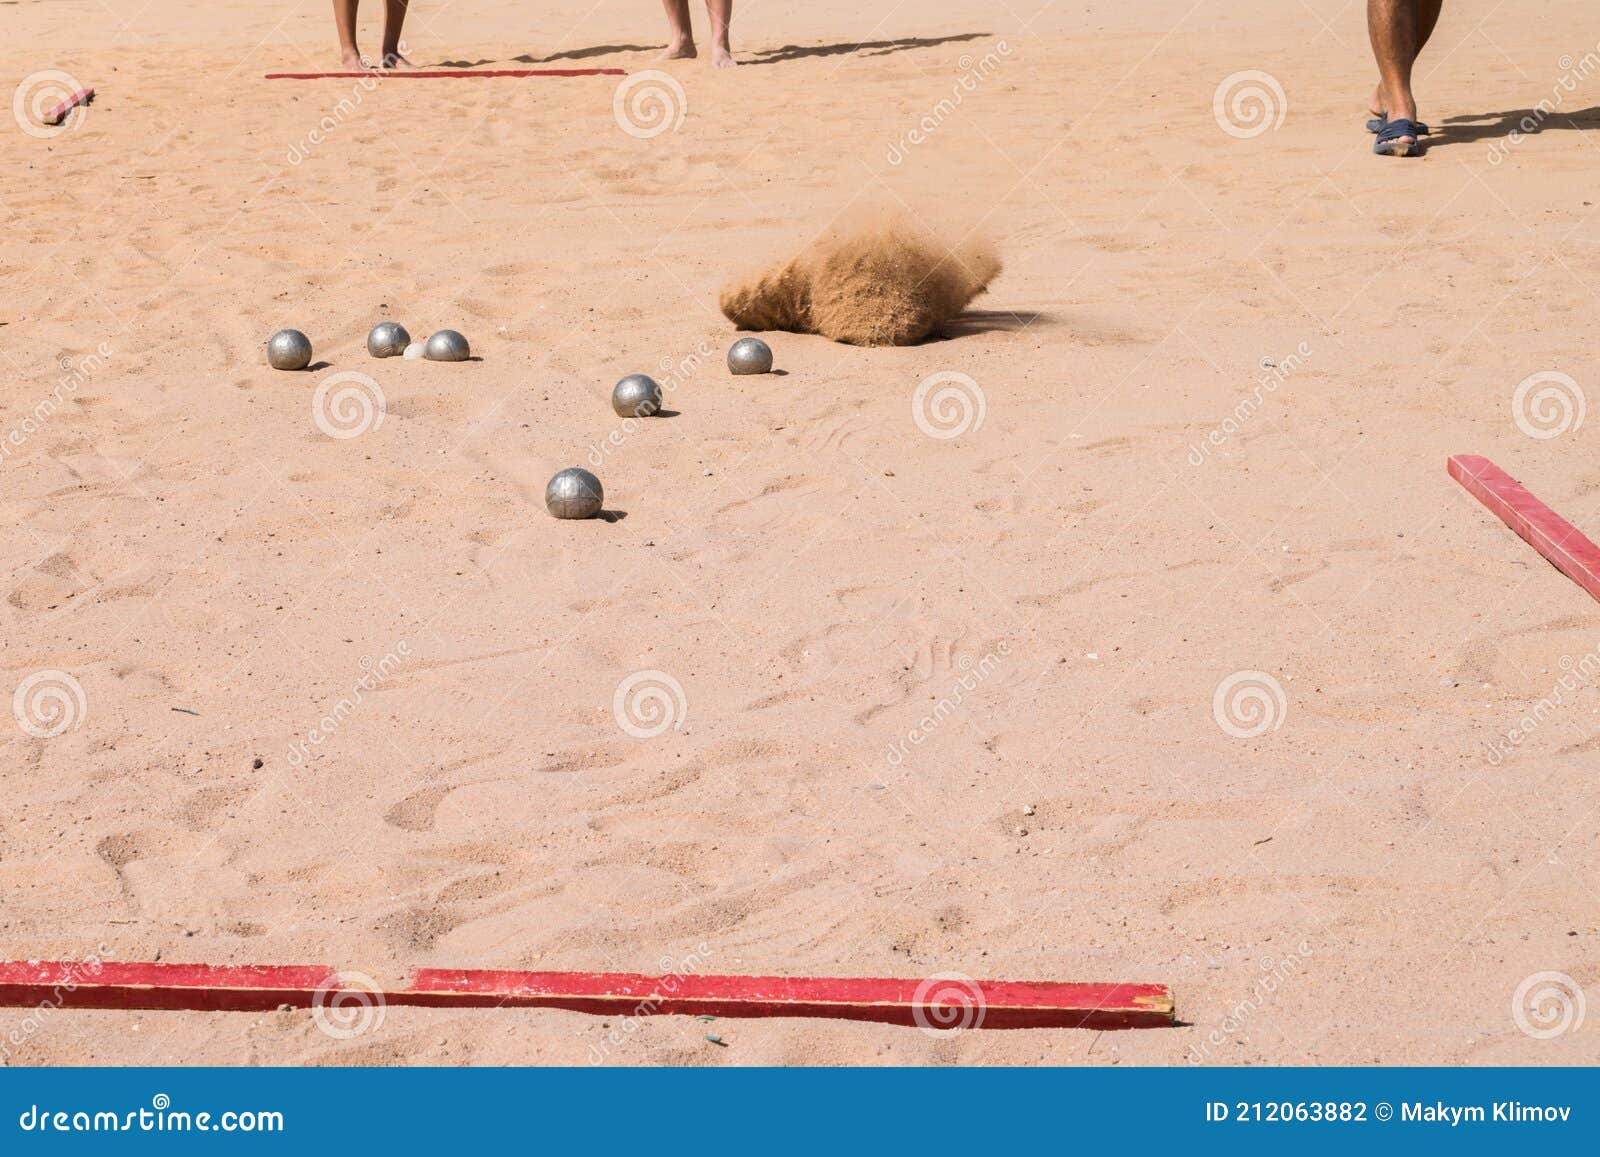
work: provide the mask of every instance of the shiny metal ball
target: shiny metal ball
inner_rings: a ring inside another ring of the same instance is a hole
[[[625,417],[647,417],[655,414],[661,409],[662,391],[658,383],[648,375],[637,373],[627,375],[618,381],[613,390],[612,403],[615,414]]]
[[[466,361],[470,355],[470,349],[466,338],[457,331],[446,329],[434,333],[427,339],[424,356],[430,360],[443,361]]]
[[[417,341],[413,341],[406,346],[403,352],[403,357],[409,359],[420,359],[425,356],[426,346],[424,342]]]
[[[306,368],[312,360],[313,352],[311,342],[302,332],[292,329],[284,329],[273,334],[267,344],[267,360],[272,367],[281,370],[297,371]]]
[[[376,358],[384,358],[402,355],[411,341],[410,335],[402,325],[394,322],[381,322],[372,328],[368,336],[366,345],[370,355]]]
[[[585,519],[594,517],[601,512],[603,500],[603,489],[598,477],[583,468],[572,467],[560,471],[548,482],[545,499],[548,512],[558,519]]]
[[[762,340],[755,338],[742,338],[733,343],[728,352],[727,363],[731,373],[738,375],[768,373],[773,367],[773,354],[771,348]]]

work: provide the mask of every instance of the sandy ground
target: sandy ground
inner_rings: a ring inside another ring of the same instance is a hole
[[[1421,161],[1379,161],[1361,124],[1372,79],[1360,5],[1339,0],[985,5],[972,0],[739,5],[735,73],[675,61],[682,124],[654,136],[625,132],[612,107],[618,78],[466,82],[264,82],[262,73],[334,64],[326,4],[19,0],[0,6],[4,84],[58,68],[100,94],[61,136],[3,132],[0,691],[65,672],[70,726],[6,719],[0,842],[0,956],[334,964],[395,981],[412,965],[1148,981],[1173,985],[1183,1027],[1145,1032],[925,1032],[798,1020],[703,1023],[674,1017],[620,1024],[559,1012],[390,1010],[378,1028],[335,1040],[301,1011],[264,1015],[0,1010],[7,1063],[1585,1063],[1600,1060],[1600,1007],[1576,1028],[1576,989],[1600,1002],[1597,608],[1445,476],[1447,453],[1486,453],[1583,527],[1600,528],[1600,419],[1530,438],[1513,407],[1519,381],[1552,370],[1594,393],[1600,74],[1577,76],[1600,34],[1591,4],[1449,5],[1419,82],[1435,145]],[[730,378],[715,294],[727,277],[803,243],[842,209],[890,204],[952,214],[997,236],[1008,268],[947,340],[883,351],[770,334],[782,377]],[[655,4],[417,3],[408,42],[414,60],[512,66],[523,59],[649,70],[664,34]],[[379,318],[465,331],[481,360],[457,365],[367,358],[363,336]],[[315,389],[341,371],[370,375],[385,399],[381,424],[332,438]],[[541,507],[549,474],[588,464],[604,479],[610,521],[557,523]],[[670,380],[673,416],[627,430],[607,407],[610,383],[636,369]],[[666,689],[672,727],[643,739],[618,726],[616,689],[639,671]],[[1249,70],[1270,106],[1266,130],[1225,132],[1213,108],[1219,84]],[[934,374],[984,411],[953,438],[912,400]],[[311,334],[321,368],[289,375],[263,365],[263,339],[287,324]],[[1264,731],[1213,707],[1218,688],[1242,671],[1265,696]],[[1569,993],[1568,1030],[1539,1040],[1541,1004],[1538,972]],[[1542,132],[1505,145],[1525,110],[1561,95]]]

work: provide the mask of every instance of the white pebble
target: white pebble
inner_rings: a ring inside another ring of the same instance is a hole
[[[415,341],[407,346],[403,353],[404,358],[413,359],[419,359],[425,356],[425,342]]]

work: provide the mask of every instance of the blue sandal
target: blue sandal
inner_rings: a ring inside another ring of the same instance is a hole
[[[1380,133],[1387,122],[1387,116],[1370,118],[1366,123],[1367,132],[1375,134]],[[1419,136],[1431,135],[1431,130],[1427,125],[1421,122],[1414,122]]]
[[[1421,138],[1424,134],[1420,125],[1405,118],[1385,121],[1377,135],[1373,147],[1374,153],[1381,156],[1399,156],[1403,157],[1422,153]],[[1403,141],[1402,137],[1411,137],[1412,141]]]

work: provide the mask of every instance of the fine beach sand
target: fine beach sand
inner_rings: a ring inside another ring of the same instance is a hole
[[[1468,1063],[1569,1064],[1600,1060],[1600,1022],[1542,1040],[1518,1028],[1518,986],[1547,971],[1600,997],[1596,894],[1600,609],[1446,477],[1448,453],[1487,454],[1591,535],[1600,527],[1600,419],[1545,439],[1519,429],[1512,392],[1530,373],[1564,371],[1595,399],[1597,72],[1563,93],[1561,77],[1600,40],[1590,4],[1449,6],[1418,80],[1434,147],[1421,161],[1378,160],[1361,125],[1373,78],[1360,6],[1331,0],[993,6],[970,0],[737,6],[733,74],[681,60],[682,125],[647,139],[618,126],[616,79],[264,82],[261,74],[337,65],[327,4],[18,0],[0,6],[4,87],[54,68],[99,91],[74,129],[44,141],[3,125],[0,695],[42,670],[69,673],[86,703],[65,734],[37,739],[7,718],[0,746],[0,957],[329,964],[397,983],[411,966],[1164,982],[1175,990],[1180,1028],[1118,1033],[1054,1030],[959,1033],[795,1019],[702,1021],[392,1008],[373,1031],[331,1038],[304,1011],[240,1014],[0,1010],[0,1054],[10,1064]],[[862,205],[953,217],[996,238],[1006,270],[941,341],[884,350],[770,333],[781,377],[729,377],[718,290]],[[651,68],[665,32],[654,2],[416,4],[406,41],[418,64]],[[380,426],[336,439],[313,420],[317,384],[343,370],[370,375],[387,402]],[[1283,124],[1249,138],[1219,128],[1212,97],[1225,77],[1256,69],[1281,85]],[[380,319],[465,332],[481,361],[369,360],[364,335]],[[683,689],[676,728],[637,739],[613,715],[619,683],[659,671]],[[1212,697],[1235,672],[1264,672],[1283,689],[1265,733],[1241,739],[1218,725]],[[546,478],[575,463],[603,478],[611,521],[556,522],[541,507]],[[958,437],[931,437],[913,417],[913,391],[931,376],[984,406]],[[607,394],[631,370],[670,379],[669,416],[624,431]],[[291,375],[265,367],[262,343],[283,325],[309,333],[321,368]],[[1490,153],[1527,109],[1561,91],[1565,109],[1499,159]],[[1488,745],[1558,698],[1503,756]]]

